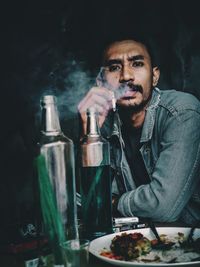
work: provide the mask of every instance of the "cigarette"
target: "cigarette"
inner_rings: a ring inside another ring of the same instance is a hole
[[[112,94],[112,108],[115,113],[116,110],[116,99],[113,91]]]

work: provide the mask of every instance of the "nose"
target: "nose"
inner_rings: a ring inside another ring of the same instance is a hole
[[[126,82],[129,81],[134,81],[135,77],[134,78],[134,73],[133,69],[128,66],[124,65],[121,71],[120,76],[120,80],[119,78],[120,83]]]

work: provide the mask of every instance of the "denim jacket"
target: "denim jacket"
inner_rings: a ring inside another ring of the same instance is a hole
[[[120,195],[118,209],[122,215],[127,216],[149,217],[156,221],[163,221],[168,222],[180,219],[189,224],[200,218],[200,102],[193,96],[189,94],[172,90],[161,91],[157,88],[154,88],[151,100],[147,108],[140,141],[142,145],[140,151],[150,178],[150,183],[136,187],[128,164],[124,152],[124,144],[121,132],[122,123],[117,113],[109,115],[102,128],[102,134],[110,141],[111,147],[111,165],[113,172],[114,179],[112,183],[112,192]]]

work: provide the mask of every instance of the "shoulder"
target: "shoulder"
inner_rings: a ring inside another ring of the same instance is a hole
[[[200,102],[196,97],[189,93],[173,90],[167,90],[161,91],[160,89],[160,98],[159,107],[163,108],[168,110],[169,112],[174,113],[180,112],[186,110],[192,110],[198,112],[196,113],[200,113]]]

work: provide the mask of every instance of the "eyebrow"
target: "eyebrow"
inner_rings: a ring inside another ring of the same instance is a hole
[[[114,64],[121,64],[122,62],[122,60],[120,59],[108,59],[110,60],[105,60],[105,66],[110,66]],[[132,56],[128,58],[128,61],[132,62],[130,61],[144,60],[144,56],[142,55],[134,55],[136,56]]]

